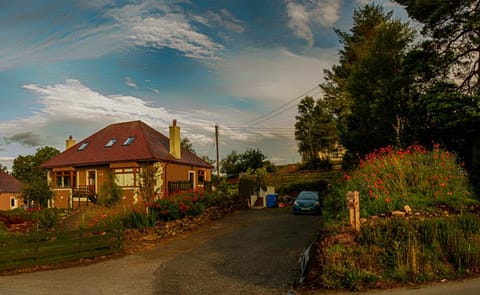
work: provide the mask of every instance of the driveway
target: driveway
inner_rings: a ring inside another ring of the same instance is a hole
[[[0,294],[226,294],[286,294],[299,276],[297,260],[303,248],[313,239],[320,224],[320,218],[316,216],[294,216],[288,208],[248,210],[235,213],[187,235],[161,244],[154,248],[144,252],[90,265],[71,268],[0,277]]]

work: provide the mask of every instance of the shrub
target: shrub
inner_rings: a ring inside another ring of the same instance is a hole
[[[332,168],[332,164],[330,160],[331,159],[329,159],[312,158],[302,164],[298,167],[302,170],[329,170]]]
[[[142,210],[132,210],[131,214],[129,216],[125,225],[128,227],[132,228],[143,229],[150,228],[156,225],[158,219],[158,215],[157,211],[153,210],[149,210],[148,213],[147,213]]]
[[[399,218],[385,219],[379,219],[374,223],[364,224],[354,242],[347,243],[339,241],[330,242],[326,238],[318,249],[322,269],[315,280],[324,288],[347,288],[353,290],[398,283],[419,282],[462,277],[466,274],[480,273],[480,250],[478,246],[480,239],[480,216],[471,214],[463,214],[458,216],[429,218],[430,219],[416,218],[408,220]]]
[[[327,190],[328,182],[323,180],[317,180],[319,181],[307,182],[297,182],[288,184],[283,186],[278,189],[279,194],[285,194],[290,195],[295,197],[297,196],[299,192],[306,190],[313,191],[318,191],[321,193],[325,192]]]
[[[122,191],[121,187],[116,184],[115,180],[115,176],[111,172],[107,172],[107,179],[102,185],[99,190],[99,197],[97,203],[102,206],[106,206],[111,207],[118,203],[121,199],[122,195]]]
[[[38,219],[38,224],[40,229],[47,230],[53,229],[57,224],[58,220],[58,215],[59,217],[58,210],[55,208],[46,208],[48,209],[43,209],[37,212],[36,215]]]
[[[350,173],[345,173],[345,186],[338,192],[344,197],[347,191],[360,191],[362,215],[364,217],[374,214],[385,213],[400,209],[405,205],[410,205],[413,209],[423,210],[431,206],[445,205],[457,209],[461,209],[465,206],[476,202],[471,196],[466,173],[457,162],[454,154],[440,149],[437,144],[433,150],[429,151],[420,146],[416,145],[403,150],[390,147],[380,149],[366,156],[360,163],[359,167]]]

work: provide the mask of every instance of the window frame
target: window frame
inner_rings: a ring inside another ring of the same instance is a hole
[[[117,141],[117,139],[115,138],[111,138],[105,145],[104,147],[107,148],[109,148],[113,146]]]
[[[55,171],[57,172],[52,172],[54,173],[53,178],[55,186],[55,188],[71,188],[76,186],[76,171]]]
[[[131,144],[135,139],[135,137],[134,136],[130,136],[123,142],[122,146],[127,146]]]
[[[116,184],[121,187],[130,188],[137,187],[139,186],[140,176],[140,171],[139,167],[124,167],[120,168],[113,168],[112,171],[115,181]],[[127,184],[125,176],[127,175],[132,175],[132,182],[128,182],[128,186]]]
[[[83,142],[78,148],[78,149],[76,150],[81,151],[85,150],[89,143],[90,142]]]

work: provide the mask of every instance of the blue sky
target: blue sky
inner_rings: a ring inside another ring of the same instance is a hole
[[[241,154],[249,148],[259,149],[275,164],[294,163],[300,161],[294,136],[296,105],[304,92],[318,99],[321,95],[317,86],[323,79],[323,71],[336,63],[339,44],[333,28],[347,30],[351,26],[353,9],[370,2],[363,0],[229,0],[164,0],[88,0],[14,1],[0,0],[0,162],[10,168],[13,159],[19,155],[33,154],[37,148],[48,145],[64,150],[66,138],[71,135],[78,141],[112,123],[134,120],[142,120],[166,135],[173,118],[178,121],[183,137],[189,138],[198,154],[215,158],[214,125],[219,124],[221,159],[234,150]],[[406,13],[397,5],[383,0],[378,2],[404,19]]]

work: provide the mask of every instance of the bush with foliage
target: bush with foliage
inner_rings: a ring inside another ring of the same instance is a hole
[[[344,288],[352,290],[358,290],[393,284],[413,282],[425,282],[444,279],[452,279],[480,273],[480,250],[477,246],[479,242],[480,216],[471,214],[465,214],[443,218],[432,218],[428,219],[420,218],[408,220],[399,218],[380,220],[374,223],[363,225],[356,240],[349,243],[336,242],[326,239],[319,249],[319,262],[323,268],[316,278],[317,283],[323,288]]]
[[[373,214],[386,213],[403,208],[404,205],[408,205],[417,210],[422,210],[440,205],[445,205],[451,208],[461,209],[468,205],[476,202],[472,197],[466,173],[462,167],[457,162],[455,155],[447,151],[440,149],[438,145],[434,146],[433,150],[427,150],[421,146],[415,145],[405,149],[397,149],[389,146],[378,150],[368,155],[361,161],[357,169],[345,174],[345,184],[338,193],[344,198],[347,191],[359,191],[361,204],[361,215],[365,217]]]
[[[122,190],[120,186],[115,182],[115,176],[110,172],[108,172],[106,181],[102,185],[99,190],[99,196],[97,202],[99,205],[111,207],[118,203],[121,199],[122,195]]]
[[[39,228],[43,230],[49,230],[54,228],[57,224],[59,216],[58,209],[54,208],[47,208],[39,211],[33,214],[36,216]]]
[[[324,180],[316,180],[318,181],[304,182],[300,182],[290,183],[282,186],[277,190],[281,194],[286,194],[295,197],[302,191],[306,190],[313,191],[317,191],[321,193],[326,191],[327,189],[328,184],[329,183]]]

